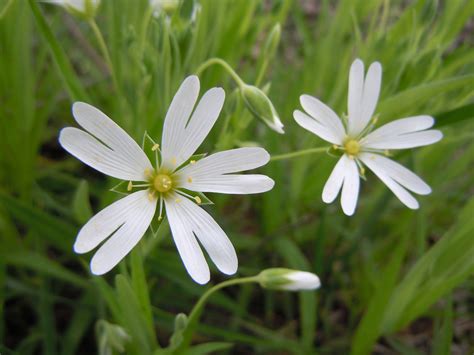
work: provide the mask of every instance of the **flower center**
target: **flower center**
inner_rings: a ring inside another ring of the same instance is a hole
[[[353,139],[350,139],[345,142],[344,147],[348,155],[355,156],[360,152],[360,145],[358,141]]]
[[[159,174],[154,177],[153,181],[153,185],[155,189],[159,192],[168,192],[172,187],[172,179],[166,174]]]

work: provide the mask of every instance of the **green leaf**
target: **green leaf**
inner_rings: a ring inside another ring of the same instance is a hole
[[[474,79],[474,75],[470,74],[429,83],[410,88],[395,95],[381,102],[377,111],[381,113],[385,117],[395,117],[410,112],[414,105],[420,105],[426,103],[434,97],[442,93],[445,94],[450,91],[465,87],[467,85],[472,85]]]
[[[26,252],[10,252],[2,254],[3,261],[9,264],[21,268],[27,268],[37,272],[37,273],[47,275],[61,280],[82,288],[88,288],[88,282],[84,279],[75,273],[70,271],[55,261],[34,252],[24,251]]]
[[[74,195],[73,200],[72,206],[74,215],[78,223],[82,224],[88,221],[93,214],[89,199],[89,190],[87,181],[81,180],[78,186]]]
[[[474,244],[471,239],[474,234],[474,198],[470,199],[460,214],[457,223],[426,253],[418,260],[397,287],[393,293],[385,311],[382,329],[382,334],[389,334],[405,326],[425,312],[435,302],[474,273]]]
[[[474,103],[470,103],[452,110],[438,114],[434,115],[436,119],[436,127],[438,128],[444,126],[455,124],[462,121],[474,118]]]

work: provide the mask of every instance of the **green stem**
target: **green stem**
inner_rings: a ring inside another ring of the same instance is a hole
[[[195,305],[192,310],[188,318],[188,324],[186,328],[183,333],[183,340],[178,350],[183,350],[188,347],[192,336],[195,329],[198,323],[204,307],[207,301],[212,294],[221,289],[226,287],[235,285],[255,282],[259,282],[259,278],[257,274],[257,276],[246,277],[229,280],[216,285],[206,291],[201,297]]]
[[[315,153],[321,153],[325,152],[330,148],[326,147],[322,147],[318,148],[312,148],[293,152],[279,155],[275,155],[270,158],[270,161],[275,161],[289,159]]]
[[[55,37],[52,31],[44,17],[36,0],[29,0],[29,4],[40,32],[48,44],[54,61],[58,69],[60,76],[64,83],[70,97],[72,101],[80,100],[89,101],[86,93],[85,92],[64,51]]]
[[[153,15],[153,8],[150,6],[148,6],[140,29],[140,38],[138,48],[138,53],[140,61],[142,62],[145,49],[146,40],[146,36],[148,32],[148,28],[151,21],[150,21]]]
[[[210,58],[210,59],[200,65],[196,71],[196,75],[198,75],[204,71],[206,69],[212,65],[216,64],[222,66],[232,77],[239,87],[242,87],[246,85],[242,79],[239,76],[230,66],[227,62],[219,58]]]
[[[111,57],[103,36],[94,18],[91,18],[88,22],[94,34],[99,45],[100,49],[107,64],[113,81],[114,87],[116,88],[117,92],[119,92],[119,88],[117,79],[116,79],[114,67],[112,62]]]

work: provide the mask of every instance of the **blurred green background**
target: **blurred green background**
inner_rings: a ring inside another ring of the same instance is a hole
[[[227,233],[237,249],[240,276],[249,276],[269,267],[287,267],[311,271],[321,276],[322,288],[315,292],[289,293],[262,290],[255,285],[228,288],[210,298],[194,338],[194,354],[214,353],[247,354],[397,354],[466,354],[474,351],[474,203],[472,198],[474,175],[474,49],[474,4],[470,1],[292,0],[185,0],[175,9],[151,18],[147,1],[103,0],[95,19],[110,53],[111,71],[92,26],[85,20],[71,16],[62,8],[29,0],[2,0],[0,6],[0,354],[83,354],[117,352],[115,324],[129,334],[125,353],[145,354],[159,344],[166,346],[173,331],[175,314],[188,312],[208,287],[195,284],[185,271],[166,227],[156,237],[146,234],[134,253],[140,254],[138,269],[130,266],[138,259],[130,256],[105,277],[92,277],[87,266],[92,254],[75,255],[71,249],[78,230],[90,216],[119,197],[108,190],[117,183],[79,162],[60,148],[57,139],[60,128],[74,124],[70,104],[78,99],[99,107],[140,142],[145,130],[158,141],[168,105],[182,80],[212,56],[224,59],[246,82],[266,90],[285,126],[286,135],[279,135],[251,115],[241,98],[234,80],[221,67],[211,66],[200,74],[202,91],[216,85],[224,87],[227,101],[216,125],[199,152],[209,152],[245,145],[260,145],[275,155],[323,145],[323,141],[299,127],[291,116],[302,93],[317,96],[341,114],[346,111],[348,69],[355,58],[383,63],[383,80],[379,106],[380,124],[406,116],[425,114],[434,116],[445,138],[433,146],[397,153],[394,158],[419,174],[434,189],[431,195],[419,198],[421,207],[418,211],[407,210],[371,172],[363,184],[355,217],[344,216],[338,203],[326,206],[321,199],[322,188],[336,160],[325,154],[271,162],[260,170],[277,181],[274,190],[261,195],[237,196],[211,195],[215,205],[207,209]],[[267,45],[270,32],[280,23],[281,40],[275,51]],[[227,277],[214,271],[210,283],[217,283]],[[123,281],[113,281],[120,272]]]

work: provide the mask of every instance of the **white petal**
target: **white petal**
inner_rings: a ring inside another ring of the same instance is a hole
[[[200,87],[199,78],[193,75],[186,78],[181,85],[175,95],[171,103],[165,118],[163,129],[162,142],[162,155],[168,159],[170,159],[185,139],[185,128],[198,97]]]
[[[75,102],[72,108],[73,115],[78,124],[113,151],[122,160],[136,172],[136,174],[141,176],[140,180],[145,177],[143,172],[147,169],[152,169],[152,165],[146,155],[140,147],[125,131],[106,115],[98,109],[88,104],[80,102]]]
[[[343,125],[340,119],[334,111],[326,105],[316,98],[308,95],[300,95],[300,101],[303,108],[307,113],[322,125],[326,128],[333,133],[333,135],[339,139],[339,143],[341,143],[345,137],[345,130]]]
[[[349,216],[353,215],[356,207],[358,198],[360,181],[357,164],[354,160],[346,156],[348,155],[343,155],[340,160],[344,159],[345,164],[344,169],[344,179],[341,196],[341,205],[344,213]]]
[[[303,271],[293,271],[284,276],[291,282],[282,286],[283,289],[291,291],[307,290],[311,290],[319,288],[322,285],[318,276],[312,273]]]
[[[385,138],[373,139],[363,143],[364,147],[376,149],[404,149],[417,147],[429,145],[437,142],[441,140],[443,136],[442,132],[437,130],[427,130],[425,131],[417,132],[391,136],[386,136]]]
[[[206,260],[193,232],[193,227],[191,222],[187,216],[182,210],[176,201],[171,198],[165,199],[166,209],[166,213],[169,221],[170,227],[174,241],[184,265],[187,271],[194,281],[200,284],[204,284],[208,282],[210,278],[210,272]]]
[[[121,261],[133,248],[140,240],[148,228],[155,213],[156,205],[156,200],[150,201],[146,190],[142,190],[134,193],[120,200],[103,210],[89,221],[81,230],[75,245],[75,250],[87,250],[95,246],[107,237],[110,233],[114,231],[113,227],[117,228],[117,224],[121,221],[121,225],[104,244],[100,247],[91,260],[91,272],[96,275],[101,275],[109,271]],[[111,224],[106,224],[108,219]]]
[[[189,164],[179,171],[184,175],[190,175],[194,177],[222,174],[227,174],[254,169],[264,165],[270,160],[270,156],[265,149],[257,147],[245,147],[219,152],[199,160],[193,164]]]
[[[434,124],[434,119],[430,116],[423,115],[421,116],[415,116],[396,120],[385,125],[372,132],[362,139],[361,143],[364,147],[378,149],[395,149],[410,148],[427,145],[437,142],[442,138],[442,132],[435,130],[423,131],[429,128]]]
[[[342,159],[345,155],[339,159],[327,181],[323,189],[322,198],[325,203],[330,203],[334,201],[339,193],[343,183],[344,179],[344,170],[346,163],[345,159]]]
[[[302,127],[318,136],[323,139],[331,143],[340,145],[342,141],[338,135],[335,135],[333,131],[324,126],[313,118],[306,114],[296,109],[293,113],[294,118],[298,124]]]
[[[364,68],[363,63],[359,60],[355,60],[351,67],[349,82],[349,98],[348,102],[349,120],[349,134],[352,136],[356,136],[366,127],[373,115],[378,101],[380,90],[382,74],[382,68],[379,62],[371,63],[364,81]]]
[[[364,63],[360,59],[356,59],[352,64],[350,70],[349,76],[348,93],[348,130],[352,135],[359,123],[362,111],[362,98],[364,86]]]
[[[220,271],[228,275],[233,274],[237,271],[238,263],[236,252],[231,242],[225,233],[209,214],[195,203],[183,197],[179,202],[172,202],[173,205],[177,212],[182,218],[186,219],[187,223],[191,226],[192,230],[209,255],[211,259]],[[178,198],[176,194],[171,198]]]
[[[371,169],[399,199],[403,203],[408,207],[412,209],[418,209],[419,205],[416,199],[397,182],[396,182],[392,176],[388,175],[390,171],[386,171],[383,164],[380,164],[381,158],[385,158],[381,156],[376,154],[362,153],[359,157],[369,169]]]
[[[431,193],[431,188],[419,177],[411,171],[400,164],[392,160],[377,154],[363,153],[360,155],[360,159],[370,168],[375,165],[385,174],[407,189],[421,195],[426,195]]]
[[[360,119],[359,130],[355,133],[357,134],[365,128],[371,119],[374,113],[378,100],[380,92],[382,75],[382,67],[379,62],[375,62],[370,65],[367,73],[364,84],[364,89],[362,99],[362,111]]]
[[[135,210],[142,205],[143,191],[138,191],[127,196],[113,203],[102,210],[94,216],[83,226],[79,232],[74,245],[74,251],[81,254],[86,253],[94,249],[122,225],[124,224],[128,216],[132,215]]]
[[[146,177],[143,169],[123,155],[121,152],[113,151],[88,133],[77,128],[68,127],[61,130],[59,137],[59,141],[62,147],[74,156],[86,164],[103,173],[110,176],[125,180],[140,181],[146,181]]]
[[[179,171],[178,175],[180,178],[179,185],[184,188],[195,191],[208,192],[215,192],[237,194],[245,194],[265,192],[274,187],[274,181],[266,176],[260,175],[222,175],[256,168],[265,164],[269,161],[270,155],[262,148],[240,148],[217,153],[202,159],[193,164],[188,165]]]
[[[184,162],[196,151],[210,131],[218,117],[223,105],[225,97],[225,91],[221,88],[212,88],[205,93],[201,99],[188,122],[187,119],[184,119],[183,109],[175,119],[171,113],[168,120],[168,114],[166,121],[171,122],[164,128],[163,137],[163,148],[162,150],[163,164],[172,169],[179,167]],[[176,99],[181,90],[181,88],[173,101],[172,106],[176,101],[189,99],[181,95]],[[186,109],[186,114],[190,114],[189,109],[184,101],[182,104]],[[199,88],[199,82],[197,77],[190,77],[196,80]]]
[[[386,124],[375,130],[366,136],[361,140],[361,144],[369,143],[378,140],[383,140],[394,136],[421,131],[432,127],[434,123],[434,119],[430,116],[424,115],[419,115],[421,116],[416,116],[399,119]]]
[[[184,180],[182,187],[193,191],[222,193],[233,194],[249,194],[262,193],[271,190],[274,186],[274,181],[266,175],[252,174],[243,175],[237,174],[232,174],[230,175],[218,175],[202,176],[198,178],[191,177],[191,182]]]

